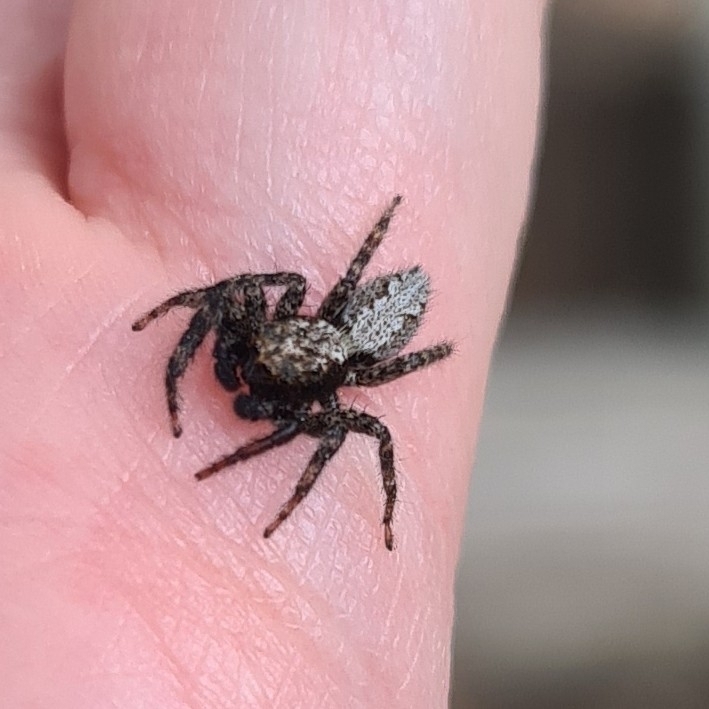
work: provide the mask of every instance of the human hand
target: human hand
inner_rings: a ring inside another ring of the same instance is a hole
[[[112,0],[75,2],[69,24],[69,2],[3,0],[7,42],[2,51],[2,211],[0,215],[2,460],[3,579],[0,587],[2,704],[9,707],[443,706],[447,695],[455,567],[474,442],[489,358],[502,310],[527,196],[538,98],[541,6],[532,2],[302,4]],[[415,347],[447,338],[457,341],[458,353],[443,363],[380,388],[350,392],[354,406],[384,418],[393,435],[400,494],[394,525],[398,545],[392,554],[382,544],[379,462],[372,441],[352,435],[292,517],[266,542],[260,533],[290,493],[313,448],[304,437],[198,485],[191,474],[269,427],[236,419],[230,396],[214,381],[207,348],[199,355],[182,383],[184,436],[171,438],[162,385],[166,360],[186,322],[174,314],[137,336],[130,322],[171,293],[241,272],[298,271],[309,279],[306,308],[315,306],[341,273],[380,210],[396,192],[406,197],[366,276],[421,264],[431,276],[434,293]]]

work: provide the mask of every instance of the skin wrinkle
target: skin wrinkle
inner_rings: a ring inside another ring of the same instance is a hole
[[[165,642],[165,638],[157,626],[157,622],[141,611],[138,605],[131,601],[129,592],[121,591],[119,585],[114,585],[115,593],[124,599],[125,605],[131,609],[133,615],[139,619],[143,628],[147,630],[150,636],[161,651],[162,656],[166,658],[171,669],[169,674],[174,684],[179,690],[185,706],[199,707],[200,705],[193,701],[197,698],[195,688],[190,686],[190,673],[182,671],[182,665],[179,659],[173,652],[169,643]]]
[[[42,304],[42,309],[37,313],[28,313],[24,318],[24,330],[14,336],[9,342],[8,351],[15,349],[25,336],[33,329],[37,328],[40,322],[57,311],[66,301],[65,294],[60,292],[60,297],[53,300],[47,305]],[[92,263],[82,270],[79,276],[72,275],[59,284],[57,290],[64,288],[68,290],[69,286],[84,279],[96,265]],[[32,251],[32,258],[28,261],[32,263],[31,272],[39,281],[39,274],[42,268],[41,258],[39,249],[30,247]],[[23,243],[20,258],[21,262],[20,269],[26,273],[29,269],[27,259],[22,257],[28,252],[26,247]],[[21,305],[27,306],[26,302]]]
[[[345,630],[341,633],[342,634],[335,632],[333,633],[334,637],[347,637],[349,633]],[[316,614],[316,617],[322,617],[322,611],[321,611]],[[309,627],[307,624],[305,627]]]
[[[86,343],[78,349],[73,358],[69,360],[64,371],[53,388],[49,390],[47,403],[38,410],[34,418],[28,422],[28,427],[34,427],[39,419],[43,417],[50,404],[49,397],[56,397],[58,393],[66,384],[76,368],[87,356],[98,342],[101,335],[115,323],[122,319],[138,299],[134,298],[128,302],[123,302],[107,316],[99,326],[89,333]]]
[[[292,641],[282,648],[278,648],[278,652],[282,655],[284,668],[293,666],[292,658],[304,657],[308,656],[313,657],[313,651],[315,651],[315,656],[318,657],[318,648],[309,637],[301,634],[297,637],[301,640],[294,646]],[[260,665],[260,659],[258,654],[252,657],[252,666],[256,667]],[[278,619],[274,619],[273,624],[271,625],[273,632],[277,632],[279,625]],[[272,653],[276,648],[270,642],[267,646]],[[267,686],[269,683],[261,681],[261,686]],[[225,672],[227,672],[228,668],[224,667]]]
[[[297,574],[291,573],[285,571],[273,577],[278,579],[278,585],[281,590],[277,593],[273,594],[268,591],[270,587],[263,578],[259,583],[261,590],[266,594],[264,598],[270,598],[272,602],[279,600],[288,606],[295,600],[299,598],[305,601],[305,597],[301,594],[303,590],[307,591],[310,600],[306,603],[310,605],[317,600],[317,605],[313,607],[309,615],[315,618],[323,617],[327,610],[327,604],[319,594],[313,594],[308,588],[303,588],[302,583],[297,577]],[[281,567],[271,567],[269,569],[269,576],[273,575],[274,569],[280,569]],[[253,588],[249,594],[248,589],[244,588],[244,596],[253,595]],[[286,610],[284,606],[280,611],[281,616]]]
[[[62,132],[55,119],[61,104],[57,78],[61,72],[61,62],[58,58],[61,54],[64,43],[61,33],[54,39],[35,49],[30,57],[23,56],[26,43],[30,41],[34,31],[42,32],[44,23],[54,23],[58,28],[66,23],[66,8],[57,2],[51,10],[51,17],[45,18],[40,12],[34,13],[33,25],[24,32],[9,33],[3,43],[1,62],[4,69],[0,68],[0,125],[2,132],[0,143],[3,147],[3,162],[7,168],[15,163],[22,165],[27,172],[37,169],[59,190],[63,189],[62,172],[64,149]],[[4,19],[9,25],[18,19],[13,15],[24,12],[22,7],[4,8]],[[30,150],[40,144],[45,150]]]

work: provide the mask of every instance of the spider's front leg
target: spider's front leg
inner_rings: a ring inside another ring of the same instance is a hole
[[[306,280],[302,275],[291,272],[277,272],[264,274],[253,274],[241,276],[239,285],[243,293],[247,319],[253,332],[266,318],[266,302],[263,287],[285,287],[285,291],[276,304],[274,315],[274,320],[279,320],[295,315],[302,304],[305,296],[306,286]]]
[[[158,305],[133,323],[132,331],[141,331],[149,324],[177,307],[185,307],[197,310],[170,357],[165,376],[166,394],[173,435],[178,438],[182,432],[179,416],[178,383],[211,328],[217,330],[217,339],[213,353],[215,360],[215,374],[219,382],[228,390],[236,390],[240,384],[236,369],[245,361],[250,334],[266,319],[266,302],[263,286],[285,286],[286,290],[275,309],[284,316],[296,312],[302,303],[305,292],[305,278],[299,274],[286,272],[269,274],[244,274],[223,280],[214,285],[182,292]]]
[[[179,421],[179,406],[177,386],[178,381],[184,374],[190,362],[194,357],[197,350],[207,334],[215,326],[213,314],[209,310],[201,309],[193,316],[187,329],[181,337],[168,362],[165,378],[167,400],[173,436],[180,437],[182,433],[182,427]]]
[[[285,291],[276,303],[273,319],[280,320],[295,315],[303,303],[306,287],[305,278],[299,274],[287,272],[279,272],[270,274],[255,274],[239,276],[231,281],[226,281],[221,284],[223,301],[221,322],[213,352],[215,377],[227,391],[236,391],[241,385],[237,370],[246,363],[249,353],[249,341],[251,337],[267,319],[267,306],[264,288],[268,286],[274,287],[285,286]]]
[[[166,314],[175,307],[189,307],[197,310],[174,350],[168,362],[165,375],[166,396],[173,435],[178,438],[183,432],[179,419],[179,408],[177,382],[184,374],[188,365],[207,334],[217,323],[218,314],[210,306],[210,288],[202,288],[183,292],[163,302],[134,322],[132,326],[133,331],[141,331],[150,323]]]
[[[293,273],[283,274],[286,287],[285,291],[277,303],[274,314],[274,320],[282,320],[296,315],[303,303],[305,297],[306,287],[306,280],[302,275]]]
[[[168,362],[165,377],[166,394],[173,435],[178,438],[183,432],[179,420],[178,381],[184,374],[190,362],[209,331],[219,325],[220,311],[218,306],[221,283],[210,287],[185,291],[163,302],[134,322],[132,326],[133,331],[141,331],[150,323],[166,314],[175,307],[189,307],[197,310],[174,350]]]
[[[173,297],[168,299],[145,314],[132,324],[132,331],[141,331],[149,324],[156,319],[160,318],[172,309],[176,307],[185,307],[196,309],[204,305],[208,288],[201,288],[182,292]]]

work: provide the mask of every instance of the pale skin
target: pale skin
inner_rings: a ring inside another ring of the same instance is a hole
[[[455,568],[474,447],[490,356],[503,309],[527,202],[539,100],[542,3],[529,0],[451,2],[265,3],[254,0],[189,2],[2,0],[4,38],[0,56],[0,382],[1,412],[0,705],[43,707],[443,707],[447,698]],[[382,542],[382,496],[376,448],[370,439],[351,435],[305,501],[268,541],[261,533],[290,493],[316,443],[304,437],[198,484],[191,474],[270,427],[235,418],[230,397],[215,381],[206,347],[182,381],[184,435],[172,438],[163,392],[164,363],[190,315],[176,312],[138,335],[129,327],[138,316],[172,294],[242,272],[297,271],[309,280],[306,308],[314,309],[350,260],[373,221],[396,192],[405,199],[368,272],[369,276],[422,264],[431,277],[433,292],[427,319],[409,349],[451,338],[458,352],[442,363],[377,389],[345,391],[342,399],[383,419],[392,432],[400,493],[394,524],[396,549],[389,553]]]

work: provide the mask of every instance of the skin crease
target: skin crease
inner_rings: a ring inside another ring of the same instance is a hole
[[[78,2],[2,0],[7,39],[0,51],[0,259],[1,533],[4,548],[0,574],[0,704],[10,707],[443,707],[447,700],[455,566],[484,384],[523,222],[536,133],[543,5],[527,0],[331,3],[314,0],[282,5],[247,0]],[[178,312],[138,334],[130,331],[130,322],[169,295],[237,273],[294,270],[309,278],[306,308],[315,309],[394,193],[406,197],[365,277],[422,264],[431,277],[433,293],[427,318],[408,350],[449,338],[458,344],[451,359],[381,388],[345,391],[345,401],[382,418],[392,431],[400,490],[392,554],[383,545],[381,483],[375,444],[351,435],[306,500],[268,542],[260,534],[290,494],[316,443],[304,437],[198,485],[192,473],[270,427],[237,420],[231,411],[232,398],[214,382],[208,346],[197,357],[182,385],[184,434],[178,442],[170,436],[163,386],[165,363],[189,316]]]

